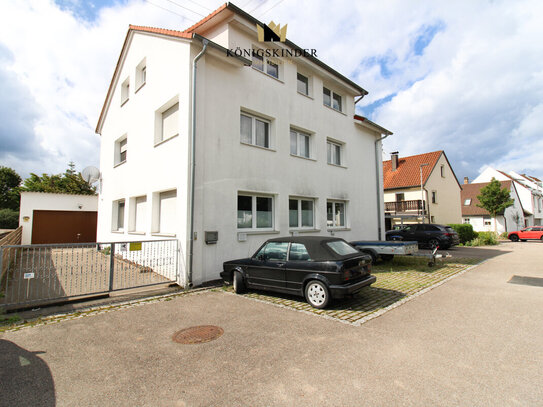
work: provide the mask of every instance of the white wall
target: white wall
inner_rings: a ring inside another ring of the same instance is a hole
[[[28,192],[21,192],[20,210],[19,219],[19,225],[23,227],[22,234],[22,244],[31,244],[32,234],[33,214],[33,210],[77,211],[81,211],[85,212],[98,210],[98,197],[89,195],[58,194],[54,193]]]

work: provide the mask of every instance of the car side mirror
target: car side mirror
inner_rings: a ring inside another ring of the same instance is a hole
[[[265,259],[265,256],[263,254],[259,254],[257,257],[257,260],[262,261],[266,260]]]

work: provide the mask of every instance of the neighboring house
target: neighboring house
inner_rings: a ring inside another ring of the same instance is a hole
[[[312,56],[272,57],[274,50],[301,50],[291,42],[258,42],[257,26],[258,21],[229,2],[184,32],[144,27],[130,26],[96,130],[101,136],[101,190],[99,202],[98,241],[125,241],[178,238],[180,245],[180,283],[184,285],[218,279],[224,261],[251,255],[266,240],[273,237],[298,234],[333,235],[347,239],[384,239],[382,199],[380,138],[389,131],[355,114],[355,99],[367,94],[364,89]],[[241,51],[243,55],[238,57],[227,49]],[[197,68],[196,83],[193,69],[194,63]]]
[[[491,182],[469,184],[467,178],[465,178],[461,193],[462,215],[463,223],[472,225],[475,231],[496,231],[500,234],[504,232],[509,232],[517,230],[523,226],[525,221],[522,206],[514,182],[510,180],[500,181],[502,189],[506,188],[510,193],[511,198],[514,200],[514,204],[506,209],[494,219],[487,210],[477,206],[480,203],[477,197],[480,193],[480,189],[488,185]],[[495,222],[497,222],[496,229],[495,229]]]
[[[435,223],[440,224],[459,223],[461,219],[461,210],[459,202],[461,187],[444,151],[433,152],[406,157],[399,157],[398,153],[392,153],[391,160],[383,161],[385,211],[387,230],[391,229],[393,225],[408,223]]]
[[[492,178],[502,181],[513,181],[523,209],[524,224],[521,226],[543,225],[543,183],[537,178],[514,172],[515,171],[506,172],[495,169],[491,167],[487,167],[472,183],[490,182]]]
[[[98,197],[94,195],[79,195],[59,193],[25,192],[21,192],[19,223],[22,228],[22,244],[80,243],[96,242]]]

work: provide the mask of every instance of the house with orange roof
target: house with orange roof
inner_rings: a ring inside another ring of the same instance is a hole
[[[132,241],[174,239],[179,241],[179,283],[184,286],[218,279],[224,261],[252,255],[265,240],[281,235],[332,235],[350,240],[384,239],[384,225],[381,139],[393,133],[355,113],[355,105],[368,91],[317,58],[319,49],[305,49],[293,43],[286,34],[286,24],[264,24],[231,3],[227,3],[193,26],[182,31],[130,25],[109,87],[96,130],[101,137],[98,241]]]
[[[383,161],[383,177],[386,226],[388,231],[395,225],[410,223],[433,223],[440,224],[461,223],[460,195],[461,187],[444,151],[440,150],[432,152],[405,157],[400,157],[397,152],[391,154],[391,160]]]
[[[466,177],[462,186],[461,198],[462,212],[462,223],[472,225],[475,231],[496,231],[500,234],[506,232],[511,232],[524,227],[525,223],[524,211],[516,189],[515,184],[512,180],[506,180],[500,181],[502,187],[508,190],[514,202],[512,206],[506,208],[504,212],[499,214],[494,219],[487,210],[478,206],[479,202],[478,198],[481,188],[486,187],[491,182],[473,183],[469,183]]]
[[[486,167],[478,177],[473,180],[473,183],[490,182],[491,179],[494,178],[500,181],[512,181],[521,203],[524,221],[523,226],[543,225],[543,184],[538,178],[524,174],[520,174],[514,171],[507,172],[490,167]]]

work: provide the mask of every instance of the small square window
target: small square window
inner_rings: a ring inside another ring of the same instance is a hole
[[[464,224],[470,224],[470,218],[464,218],[463,221]]]
[[[346,223],[346,219],[345,202],[343,201],[327,201],[327,227],[330,228],[345,227]]]
[[[269,60],[267,62],[267,74],[274,77],[274,78],[278,78],[279,76],[279,69],[278,64],[274,63]]]
[[[299,73],[297,73],[297,90],[298,92],[307,96],[309,95],[309,81],[307,77]]]
[[[342,96],[336,93],[325,87],[323,87],[323,104],[336,110],[341,112],[342,110]]]
[[[465,198],[464,205],[465,206],[469,206],[471,203],[471,198],[467,198],[466,200]]]
[[[310,135],[308,134],[291,129],[290,134],[290,151],[292,155],[308,158],[310,157]]]
[[[304,199],[291,198],[289,201],[289,227],[298,228],[314,228],[314,200],[310,199]]]
[[[266,148],[270,148],[270,122],[266,120],[244,113],[240,113],[240,141],[243,143],[250,144]]]

